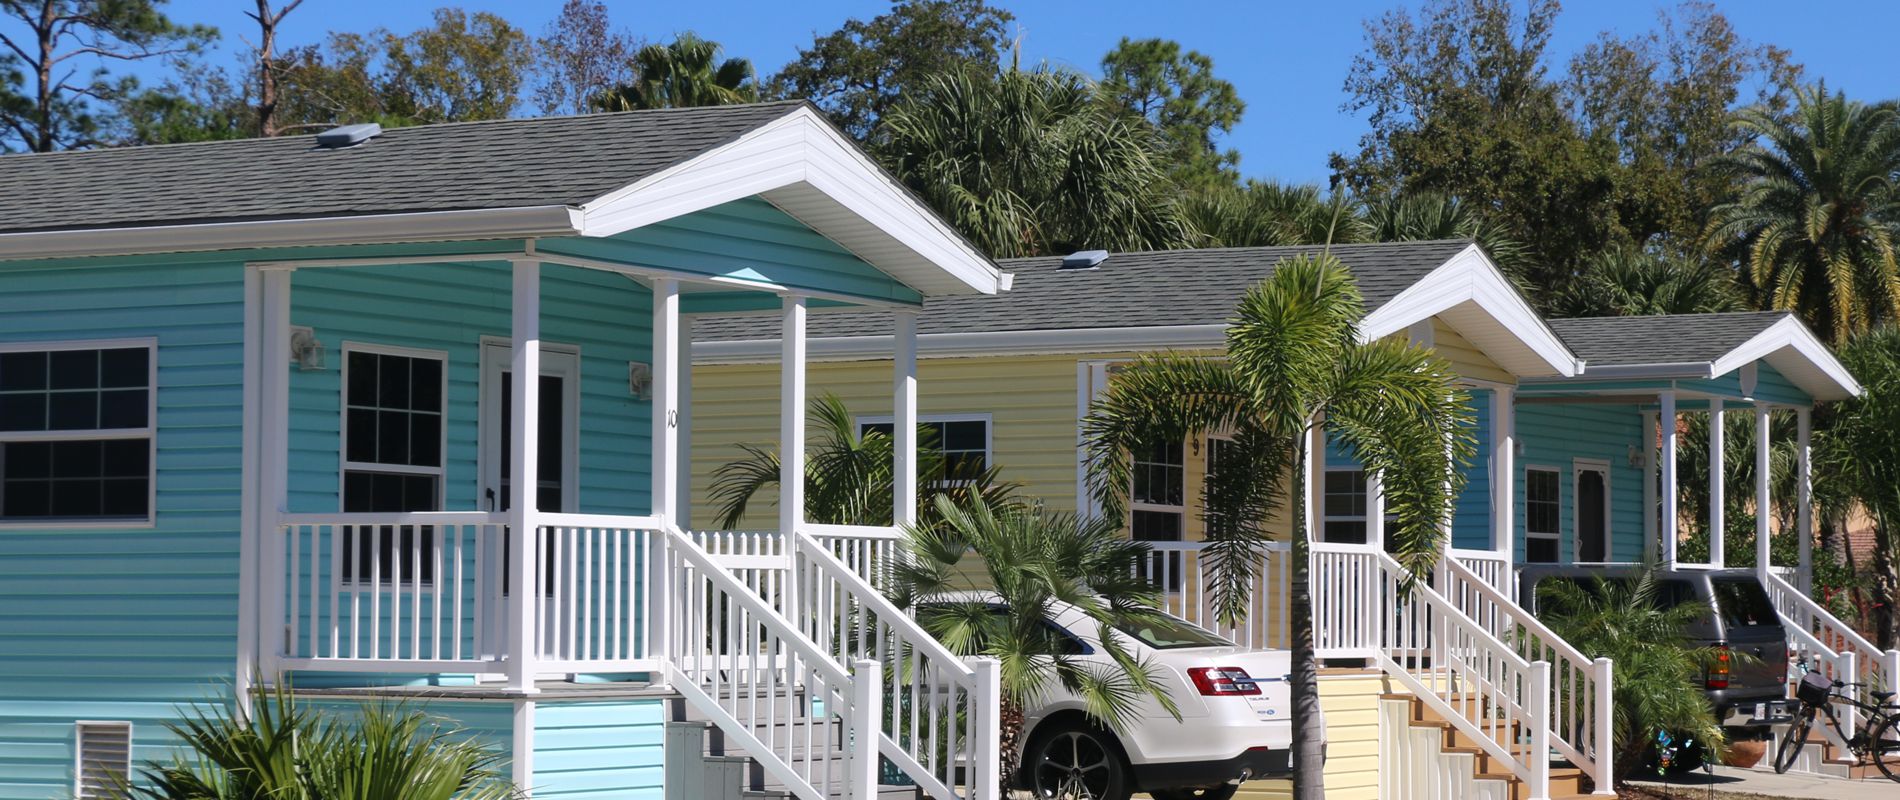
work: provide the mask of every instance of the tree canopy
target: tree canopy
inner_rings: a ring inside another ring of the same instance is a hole
[[[1161,139],[1171,172],[1182,185],[1233,184],[1238,178],[1239,152],[1221,148],[1218,137],[1231,131],[1246,108],[1233,84],[1214,76],[1212,59],[1198,51],[1184,49],[1178,42],[1155,38],[1135,40],[1123,36],[1118,46],[1103,58],[1101,89],[1103,98],[1153,126]]]

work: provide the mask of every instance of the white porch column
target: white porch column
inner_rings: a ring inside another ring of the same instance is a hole
[[[893,522],[898,526],[915,523],[918,514],[917,405],[917,312],[906,309],[894,312],[893,416],[894,494]]]
[[[510,529],[508,570],[507,627],[508,687],[526,693],[535,693],[537,646],[538,571],[534,563],[537,559],[536,498],[538,485],[541,353],[540,312],[540,262],[532,260],[513,260],[511,380],[511,451],[508,524]]]
[[[1382,473],[1366,469],[1365,474],[1367,498],[1367,544],[1382,550],[1386,547],[1384,526],[1385,506]],[[1320,505],[1323,511],[1323,491],[1324,485],[1322,481]]]
[[[278,517],[287,511],[289,428],[289,358],[291,331],[291,294],[293,271],[286,269],[262,270],[262,339],[259,366],[262,371],[259,386],[262,444],[258,454],[261,510],[257,528],[262,539],[263,570],[259,582],[261,606],[259,617],[262,668],[273,671],[286,650],[286,573],[288,552]]]
[[[782,325],[780,449],[780,508],[779,531],[790,537],[804,521],[804,483],[806,455],[806,330],[807,298],[787,295],[784,300]]]
[[[1772,503],[1770,477],[1771,467],[1770,410],[1767,404],[1759,402],[1754,405],[1756,461],[1755,459],[1756,568],[1759,574],[1767,574],[1771,565],[1771,538],[1770,523]]]
[[[680,315],[675,349],[677,413],[677,423],[675,427],[677,492],[673,512],[676,523],[682,529],[692,529],[692,447],[691,443],[692,331],[692,316]]]
[[[678,343],[682,338],[679,311],[679,288],[676,280],[662,278],[653,280],[653,311],[652,330],[653,342],[652,393],[651,510],[664,524],[677,525],[679,496],[679,391],[681,368]]]
[[[1662,391],[1659,396],[1660,404],[1659,423],[1661,427],[1661,507],[1659,525],[1659,561],[1665,567],[1673,567],[1677,562],[1678,534],[1678,505],[1679,495],[1678,476],[1676,396],[1675,391]]]
[[[1643,559],[1657,558],[1660,540],[1657,484],[1659,468],[1656,447],[1658,437],[1659,417],[1657,412],[1643,412],[1642,445],[1644,477],[1643,488]]]
[[[1506,574],[1510,573],[1515,554],[1515,455],[1516,447],[1515,424],[1515,387],[1499,387],[1493,391],[1492,469],[1492,501],[1493,521],[1492,544],[1498,558],[1504,562]]]
[[[1803,407],[1796,410],[1797,422],[1797,515],[1798,555],[1797,586],[1804,595],[1811,594],[1812,578],[1812,550],[1814,535],[1812,508],[1811,473],[1811,408]]]
[[[1324,417],[1315,420],[1309,439],[1307,464],[1306,519],[1309,542],[1323,541],[1320,515],[1324,507],[1324,497],[1327,437],[1324,428]]]
[[[1709,402],[1709,466],[1710,474],[1708,522],[1709,542],[1709,563],[1718,569],[1725,565],[1725,443],[1723,400],[1719,398],[1711,398]]]

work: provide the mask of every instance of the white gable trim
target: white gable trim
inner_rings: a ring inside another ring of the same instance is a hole
[[[927,295],[996,293],[1004,287],[1002,273],[931,211],[895,182],[810,107],[801,107],[720,147],[581,206],[581,233],[591,237],[611,236],[746,197],[760,196],[886,273]]]
[[[1361,338],[1368,342],[1407,330],[1411,326],[1439,315],[1511,373],[1524,377],[1573,377],[1583,369],[1580,361],[1515,289],[1478,246],[1472,244],[1373,312],[1361,323]]]
[[[1838,400],[1860,395],[1864,389],[1824,343],[1796,317],[1789,315],[1715,361],[1710,368],[1711,376],[1719,376],[1743,368],[1757,361],[1766,361],[1778,371],[1817,400]]]

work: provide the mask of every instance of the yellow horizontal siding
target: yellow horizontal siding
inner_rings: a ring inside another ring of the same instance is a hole
[[[1464,377],[1500,383],[1516,384],[1516,376],[1500,366],[1475,345],[1440,319],[1433,318],[1433,350],[1452,365],[1456,373]]]
[[[1379,696],[1388,690],[1385,678],[1376,672],[1359,674],[1322,676],[1320,682],[1322,707],[1327,717],[1328,758],[1324,773],[1327,800],[1375,800],[1378,796],[1379,762]],[[1286,779],[1245,782],[1236,796],[1237,800],[1278,800],[1291,797],[1291,781]]]

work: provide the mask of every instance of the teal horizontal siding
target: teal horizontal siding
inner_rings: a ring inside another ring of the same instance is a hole
[[[0,800],[43,800],[70,796],[75,719],[122,720],[134,723],[135,760],[160,758],[174,745],[164,726],[186,705],[222,696],[235,677],[240,495],[243,270],[240,262],[199,257],[169,257],[161,264],[124,258],[75,264],[0,264],[0,342],[157,337],[158,380],[156,518],[152,528],[52,530],[0,529],[0,736]]]
[[[1610,561],[1638,561],[1643,556],[1643,468],[1629,466],[1629,447],[1642,448],[1643,409],[1633,405],[1597,404],[1553,405],[1520,403],[1516,409],[1517,433],[1525,451],[1517,459],[1518,475],[1514,484],[1516,557],[1521,564],[1525,557],[1525,471],[1533,467],[1553,467],[1559,471],[1560,500],[1561,560],[1568,562],[1575,558],[1575,458],[1596,459],[1609,462],[1611,505],[1609,521],[1611,536]]]
[[[1487,389],[1471,389],[1469,405],[1473,414],[1473,431],[1476,449],[1472,461],[1464,469],[1465,484],[1455,501],[1452,528],[1452,540],[1455,547],[1473,549],[1489,549],[1491,545],[1491,488],[1492,391]]]
[[[537,704],[533,739],[536,798],[583,798],[594,800],[613,798],[660,798],[663,782],[664,705],[658,698],[607,702],[545,702]]]
[[[735,201],[608,238],[566,238],[541,240],[537,246],[545,252],[622,261],[710,276],[735,278],[878,300],[921,303],[921,295],[763,200],[754,198]]]

